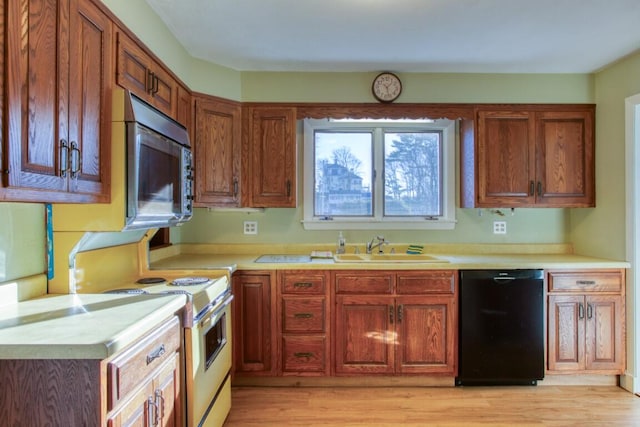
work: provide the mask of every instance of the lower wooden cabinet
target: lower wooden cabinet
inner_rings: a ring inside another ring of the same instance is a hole
[[[289,271],[280,271],[278,275],[278,327],[280,350],[280,361],[282,375],[319,376],[330,375],[330,330],[329,283],[328,272],[313,270],[291,270]]]
[[[364,272],[334,272],[337,292],[335,314],[335,375],[374,374],[432,374],[455,375],[457,367],[456,357],[457,313],[457,271],[382,272],[378,273]],[[370,294],[373,288],[357,287],[359,283],[373,281],[377,283],[380,294]]]
[[[0,381],[4,394],[0,395],[0,413],[2,417],[2,425],[102,426],[114,427],[125,426],[183,426],[180,362],[182,335],[179,318],[175,316],[160,324],[138,341],[110,359],[52,359],[0,360]]]
[[[549,294],[548,299],[548,368],[550,372],[613,374],[622,374],[625,367],[625,341],[624,270],[572,271],[548,271]]]
[[[174,353],[172,358],[168,360],[158,369],[156,374],[145,382],[140,389],[107,420],[107,427],[136,426],[181,426],[181,419],[175,405],[179,403],[179,371],[180,361],[179,354]]]
[[[234,297],[233,309],[234,365],[234,372],[240,375],[244,373],[255,375],[276,375],[276,368],[275,307],[275,292],[272,288],[272,283],[275,283],[275,272],[263,271],[244,271],[234,273],[232,280]]]

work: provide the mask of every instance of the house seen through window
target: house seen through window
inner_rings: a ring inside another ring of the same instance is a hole
[[[305,124],[305,171],[314,171],[305,173],[304,200],[304,224],[307,229],[367,229],[454,228],[454,167],[455,123],[449,120],[437,121],[381,121],[353,120],[339,121],[306,119]]]

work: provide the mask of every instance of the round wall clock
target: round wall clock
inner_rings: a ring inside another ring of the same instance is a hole
[[[397,99],[400,95],[402,91],[402,84],[398,76],[390,72],[382,72],[374,78],[372,85],[372,93],[377,100],[381,102],[391,102]]]

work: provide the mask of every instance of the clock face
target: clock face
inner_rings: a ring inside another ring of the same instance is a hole
[[[373,94],[380,102],[391,102],[398,98],[402,90],[402,85],[400,79],[394,73],[385,72],[380,74],[374,79],[372,87]]]

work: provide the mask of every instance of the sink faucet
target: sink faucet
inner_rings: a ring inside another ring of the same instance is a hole
[[[387,241],[386,243],[384,236],[379,235],[375,237],[372,240],[366,244],[366,252],[367,254],[371,254],[373,250],[373,249],[378,248],[378,253],[381,254],[383,253],[383,245],[388,243]],[[377,243],[373,244],[376,239]]]

